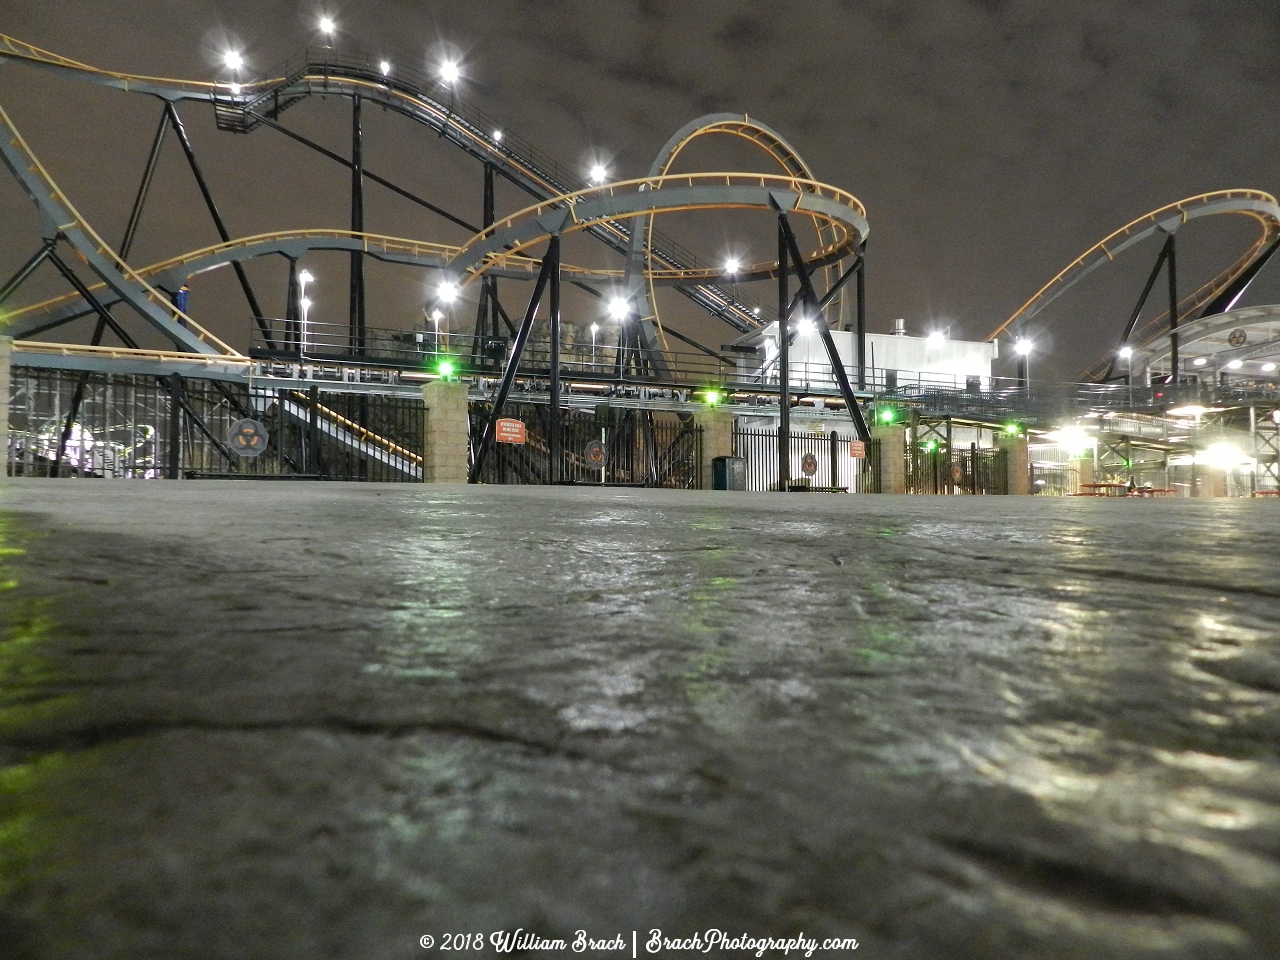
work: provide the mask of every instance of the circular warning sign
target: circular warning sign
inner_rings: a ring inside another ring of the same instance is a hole
[[[817,472],[818,468],[818,462],[816,456],[812,453],[807,453],[803,455],[801,463],[801,469],[804,474],[809,477],[813,477]]]
[[[599,468],[603,466],[605,462],[605,450],[603,444],[597,440],[592,440],[585,446],[584,456],[588,466]]]
[[[963,479],[964,474],[964,470],[962,465],[958,463],[952,463],[950,467],[951,478],[954,482],[958,482]]]
[[[269,435],[265,426],[256,420],[250,419],[241,419],[232,424],[228,438],[231,449],[237,454],[243,457],[257,457],[266,450]]]

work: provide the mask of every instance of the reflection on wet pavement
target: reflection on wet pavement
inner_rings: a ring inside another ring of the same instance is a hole
[[[755,935],[856,936],[871,958],[1280,958],[1280,581],[1274,504],[1234,501],[1116,503],[1025,498],[780,497],[663,491],[30,481],[1,486],[4,636],[0,644],[0,942],[14,958],[420,957],[423,932],[524,928],[572,940],[574,931],[741,929]]]

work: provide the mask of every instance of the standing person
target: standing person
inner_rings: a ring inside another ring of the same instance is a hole
[[[185,282],[175,296],[174,303],[176,307],[181,313],[186,314],[188,309],[189,287]],[[178,319],[180,324],[185,327],[187,325],[185,319],[180,317]]]

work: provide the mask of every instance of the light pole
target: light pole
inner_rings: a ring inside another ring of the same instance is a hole
[[[1015,344],[1014,348],[1018,358],[1018,375],[1019,387],[1024,389],[1028,398],[1030,397],[1029,358],[1033,348],[1031,341],[1025,338],[1020,338]]]
[[[596,365],[596,344],[599,327],[598,323],[593,322],[590,327],[592,338],[592,343],[591,364],[593,372],[594,372]]]
[[[1132,364],[1132,357],[1133,351],[1131,347],[1127,346],[1122,346],[1118,352],[1119,356],[1126,360],[1127,368],[1126,376],[1128,399],[1128,404],[1132,407],[1133,401]]]
[[[298,274],[299,294],[299,305],[302,311],[301,322],[301,337],[300,354],[305,355],[307,344],[307,334],[308,312],[312,302],[306,295],[307,284],[313,282],[315,278],[308,270],[304,269]]]

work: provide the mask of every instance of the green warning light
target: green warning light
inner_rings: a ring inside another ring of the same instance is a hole
[[[1018,423],[1010,423],[1005,426],[1005,433],[1012,435],[1017,435],[1020,429]]]
[[[714,406],[722,402],[723,396],[719,390],[710,389],[705,391],[704,396],[706,403],[710,406]]]
[[[447,380],[455,373],[455,366],[453,362],[449,360],[442,360],[438,367],[438,372],[441,378]]]
[[[893,408],[885,408],[878,413],[878,419],[880,422],[888,424],[894,422],[896,416]]]

